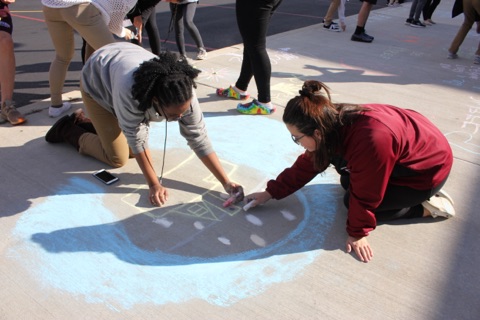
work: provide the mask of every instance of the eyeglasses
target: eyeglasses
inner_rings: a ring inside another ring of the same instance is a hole
[[[307,135],[303,135],[299,137],[298,138],[293,135],[291,135],[291,137],[294,143],[296,143],[298,145],[300,144],[300,140],[306,136]]]
[[[162,110],[165,116],[167,122],[168,121],[178,121],[182,119],[182,118],[188,114],[193,112],[193,108],[191,104],[190,103],[190,108],[181,114],[177,116],[169,117],[167,116],[162,107]]]
[[[181,114],[179,115],[172,116],[168,116],[163,107],[154,101],[153,104],[154,104],[154,108],[157,112],[164,116],[166,121],[178,121],[180,120],[188,114],[193,112],[193,108],[191,102],[190,105],[189,110],[187,110]],[[161,110],[161,112],[158,111]]]

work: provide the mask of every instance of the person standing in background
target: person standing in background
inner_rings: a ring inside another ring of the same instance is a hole
[[[456,0],[453,7],[452,14],[452,18],[458,15],[463,12],[464,14],[464,21],[457,33],[450,46],[448,50],[448,59],[457,59],[458,57],[457,53],[459,49],[465,38],[475,22],[480,20],[480,0]],[[475,53],[474,62],[476,64],[480,64],[480,43]],[[477,33],[480,32],[478,21],[477,24]]]
[[[127,14],[127,18],[129,18],[135,28],[137,28],[138,32],[136,39],[132,39],[132,43],[142,46],[143,30],[145,29],[147,32],[150,48],[152,52],[157,55],[161,52],[161,41],[159,32],[156,21],[156,5],[162,0],[138,0],[138,1],[134,8]]]
[[[85,59],[86,61],[93,51],[105,45],[116,41],[113,34],[130,41],[134,36],[133,32],[123,26],[123,22],[127,13],[136,4],[136,0],[42,0],[44,17],[55,51],[55,57],[50,66],[49,75],[49,80],[51,99],[51,105],[48,111],[50,117],[57,117],[69,110],[72,104],[62,101],[62,93],[68,68],[73,57],[75,49],[74,31],[77,31],[86,42]]]
[[[207,56],[207,52],[203,43],[203,41],[199,31],[193,21],[198,3],[198,0],[164,0],[170,3],[170,8],[174,25],[176,42],[180,55],[183,59],[187,58],[185,46],[184,32],[185,26],[196,44],[198,52],[197,50],[196,60],[204,60]]]
[[[405,24],[410,26],[413,27],[420,28],[425,27],[427,26],[420,21],[420,16],[422,13],[422,11],[427,0],[413,0],[411,6],[410,13],[409,11],[409,16],[406,20]]]
[[[276,109],[271,100],[270,90],[271,68],[271,63],[266,48],[266,36],[269,24],[272,16],[275,11],[282,2],[282,0],[266,0],[262,1],[252,0],[236,0],[236,14],[238,27],[242,38],[244,47],[243,52],[243,57],[240,74],[235,85],[225,89],[221,88],[215,90],[218,96],[240,100],[247,100],[250,96],[247,92],[248,86],[253,76],[258,90],[258,98],[248,103],[237,105],[237,111],[244,114],[257,115],[268,115],[274,113]]]

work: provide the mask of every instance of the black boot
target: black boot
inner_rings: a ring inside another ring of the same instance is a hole
[[[87,131],[95,134],[97,133],[90,119],[86,117],[82,109],[80,108],[70,115],[74,120],[74,122],[77,126],[81,127]]]
[[[47,133],[45,137],[45,141],[52,143],[60,143],[65,142],[70,144],[74,146],[79,151],[79,139],[82,134],[89,132],[81,127],[75,125],[74,121],[71,117],[67,115],[58,120],[50,129]]]
[[[96,134],[96,131],[92,123],[89,123],[86,122],[82,123],[76,123],[76,125],[82,128],[86,131],[90,133]]]

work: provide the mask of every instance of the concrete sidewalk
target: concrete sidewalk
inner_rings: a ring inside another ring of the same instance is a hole
[[[454,151],[454,168],[445,188],[455,200],[457,216],[451,220],[432,219],[381,225],[368,237],[376,256],[366,265],[344,251],[346,211],[342,204],[342,193],[336,173],[329,171],[292,196],[245,213],[238,207],[222,208],[221,188],[187,147],[174,123],[169,123],[164,185],[170,190],[170,200],[164,208],[152,208],[147,200],[148,193],[142,174],[133,159],[124,168],[110,170],[121,179],[112,186],[101,185],[90,173],[105,166],[97,161],[77,154],[71,146],[46,144],[43,136],[55,121],[47,116],[48,100],[21,109],[28,114],[28,124],[21,126],[1,125],[0,212],[0,284],[0,319],[475,319],[479,319],[478,290],[480,283],[479,208],[480,120],[480,66],[471,62],[480,37],[472,30],[461,47],[458,60],[446,60],[447,49],[463,18],[450,19],[452,1],[443,0],[434,14],[437,25],[421,29],[404,26],[411,3],[397,8],[386,8],[372,12],[367,25],[367,32],[376,37],[372,44],[351,42],[350,37],[356,23],[356,16],[347,18],[348,32],[340,33],[328,32],[318,25],[269,37],[268,44],[273,71],[272,80],[273,102],[280,108],[273,116],[243,116],[235,111],[236,102],[216,98],[214,89],[234,83],[239,72],[242,46],[238,45],[209,53],[208,59],[194,63],[201,71],[197,90],[213,144],[231,178],[245,186],[247,193],[262,189],[266,182],[292,163],[303,150],[293,143],[281,120],[283,108],[307,79],[317,79],[330,85],[336,102],[382,102],[419,111],[433,121],[447,137]],[[161,169],[165,123],[152,126],[151,144],[157,172]],[[77,90],[66,95],[76,106],[83,107]],[[250,93],[257,92],[252,82]]]

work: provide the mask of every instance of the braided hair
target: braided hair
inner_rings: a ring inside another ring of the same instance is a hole
[[[170,52],[161,52],[159,56],[147,61],[143,62],[133,74],[134,79],[134,83],[132,87],[132,95],[139,103],[138,110],[145,111],[151,107],[153,98],[157,99],[160,106],[167,108],[180,105],[192,98],[193,93],[192,89],[197,87],[194,80],[201,71],[189,65],[187,61],[183,60],[179,61],[176,55]]]
[[[331,99],[330,90],[324,83],[313,80],[309,80],[304,82],[301,90],[299,90],[300,95],[293,98],[288,102],[283,115],[283,123],[294,126],[303,134],[313,137],[316,129],[320,134],[320,139],[315,139],[316,143],[316,150],[312,153],[315,169],[322,171],[326,170],[330,163],[330,159],[335,153],[339,151],[340,143],[340,135],[339,130],[341,126],[353,123],[354,119],[367,108],[354,104],[334,104]]]

